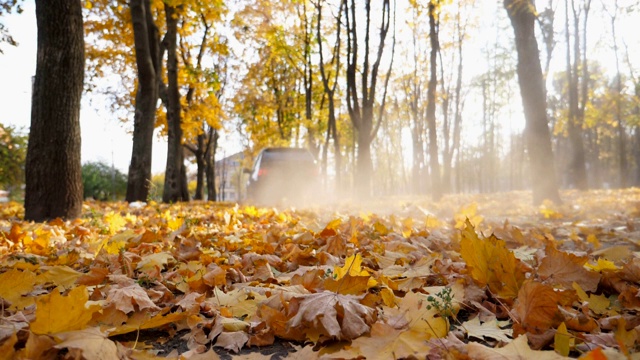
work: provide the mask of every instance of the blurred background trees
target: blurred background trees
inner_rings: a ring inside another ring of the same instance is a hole
[[[242,188],[242,178],[222,179],[228,172],[216,168],[215,162],[242,151],[243,167],[248,167],[257,151],[268,146],[308,147],[319,161],[324,182],[320,190],[337,197],[354,196],[358,188],[365,196],[432,194],[436,199],[449,193],[525,190],[539,183],[533,175],[557,173],[558,187],[577,189],[622,187],[640,184],[640,86],[637,65],[640,60],[640,40],[629,35],[639,9],[636,1],[548,0],[510,0],[505,3],[462,0],[405,1],[329,0],[237,0],[232,7],[228,1],[93,0],[82,3],[87,54],[85,96],[100,96],[113,115],[132,131],[133,153],[127,181],[138,185],[128,200],[145,200],[162,191],[164,200],[219,199],[220,182]],[[545,121],[552,153],[542,156],[540,170],[532,170],[527,164],[539,147],[526,144],[531,127],[526,120],[519,89],[516,38],[508,15],[525,8],[533,22],[528,28],[538,47],[543,96],[534,108]],[[147,144],[154,131],[171,142],[163,186],[154,185],[148,167]],[[3,0],[0,16],[18,10],[19,1]],[[10,30],[0,26],[5,46],[11,46]],[[144,123],[144,136],[135,130]]]

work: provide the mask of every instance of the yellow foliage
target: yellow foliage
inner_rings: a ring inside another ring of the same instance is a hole
[[[30,327],[31,331],[36,334],[53,334],[68,331],[83,329],[89,322],[95,312],[99,310],[100,306],[94,305],[87,307],[86,305],[89,299],[88,291],[85,286],[79,286],[74,288],[65,296],[61,295],[58,290],[54,290],[49,294],[41,296],[36,299],[36,318]]]

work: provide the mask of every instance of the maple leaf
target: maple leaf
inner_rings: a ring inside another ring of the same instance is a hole
[[[505,342],[510,342],[513,331],[510,329],[500,329],[496,317],[489,321],[485,321],[481,325],[479,316],[474,318],[464,323],[460,326],[467,332],[468,336],[480,339],[486,338],[493,339]]]
[[[573,287],[581,301],[589,303],[588,304],[589,309],[595,313],[600,315],[605,314],[611,303],[611,302],[606,296],[602,295],[588,294],[581,288],[579,284],[575,283],[574,282]]]
[[[124,358],[119,354],[115,343],[107,338],[106,334],[102,333],[98,328],[89,328],[89,329],[59,333],[54,336],[60,342],[53,347],[60,349],[69,349],[70,355],[77,354],[76,358],[80,358],[100,360],[104,360],[119,359]]]
[[[155,269],[163,269],[171,262],[175,262],[174,257],[170,254],[165,252],[161,252],[144,256],[138,263],[136,268],[144,272],[148,272]]]
[[[40,269],[44,271],[37,277],[37,281],[42,284],[49,283],[53,284],[59,287],[68,288],[75,284],[77,280],[82,274],[82,273],[76,271],[67,266],[53,266],[51,267],[45,266]]]
[[[219,335],[214,346],[219,347],[238,353],[242,347],[246,344],[249,339],[248,334],[242,331],[237,331],[235,332],[224,332]]]
[[[469,343],[467,346],[468,354],[470,358],[478,360],[500,360],[504,359],[523,360],[533,359],[540,360],[554,360],[565,359],[565,357],[558,354],[553,351],[539,351],[533,350],[529,347],[527,337],[526,335],[521,335],[509,344],[501,348],[492,348],[476,343]]]
[[[354,296],[337,294],[330,292],[320,292],[322,293],[310,294],[293,298],[292,302],[296,301],[298,306],[298,312],[289,320],[288,325],[293,328],[305,327],[309,326],[313,328],[321,327],[329,336],[339,339],[354,339],[370,330],[370,326],[375,320],[375,310],[359,303],[359,298]]]
[[[336,266],[334,270],[334,275],[336,280],[339,280],[348,274],[352,276],[368,276],[371,274],[362,268],[362,262],[363,260],[361,254],[357,253],[357,254],[349,256],[345,261],[344,266],[340,267]]]
[[[88,292],[85,286],[78,286],[69,291],[66,296],[62,296],[57,288],[53,290],[50,294],[41,296],[36,299],[36,319],[31,323],[30,327],[31,331],[37,334],[52,334],[66,331],[79,330],[83,329],[90,321],[94,313],[98,311],[100,307],[96,305],[86,306],[88,299]]]
[[[323,285],[326,290],[342,294],[360,295],[366,292],[371,286],[371,282],[372,278],[369,276],[356,276],[346,275],[339,280],[335,280],[330,278],[325,279]]]
[[[585,291],[596,291],[601,276],[599,273],[587,270],[584,266],[588,262],[588,257],[580,257],[560,251],[551,246],[546,246],[546,255],[542,260],[537,272],[538,274],[545,283],[558,284],[570,289],[574,282],[578,283]]]
[[[137,305],[139,311],[146,310],[157,311],[161,309],[153,303],[144,289],[139,284],[135,284],[124,287],[110,289],[106,299],[108,303],[114,304],[116,308],[126,314],[127,314],[136,310],[134,305]]]
[[[231,315],[238,318],[243,318],[255,314],[259,303],[265,299],[265,296],[242,289],[235,289],[226,293],[215,287],[213,291],[214,297],[206,300],[208,303],[216,305],[219,308],[225,308],[229,310]]]
[[[558,306],[567,302],[567,300],[561,293],[556,291],[551,287],[538,282],[528,281],[523,284],[520,290],[513,310],[520,323],[514,324],[514,334],[520,334],[526,331],[535,334],[540,334],[546,330],[557,327],[564,319],[558,307]]]
[[[461,248],[460,253],[467,265],[471,270],[471,277],[481,286],[488,286],[491,291],[504,298],[513,298],[517,295],[520,288],[525,279],[524,265],[514,255],[506,246],[505,242],[492,235],[488,239],[481,240],[476,233],[471,222],[467,220],[465,229],[462,232]]]
[[[350,345],[339,351],[330,354],[330,358],[356,358],[363,356],[367,359],[389,359],[412,358],[426,358],[430,349],[423,334],[418,331],[410,330],[399,330],[394,328],[390,325],[378,322],[372,325],[370,335],[366,336],[362,336],[352,341]]]
[[[133,315],[126,324],[119,326],[114,329],[109,331],[109,336],[120,335],[139,330],[158,328],[168,324],[175,323],[186,318],[189,314],[185,312],[171,313],[167,314],[159,313],[151,318],[147,312],[140,312]]]
[[[10,301],[13,306],[20,308],[34,302],[32,298],[25,299],[21,297],[32,290],[36,282],[36,275],[32,272],[28,270],[23,271],[12,269],[1,274],[0,275],[0,297]]]

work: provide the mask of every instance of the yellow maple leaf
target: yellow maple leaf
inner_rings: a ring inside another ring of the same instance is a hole
[[[33,288],[36,283],[36,275],[29,270],[21,271],[14,269],[12,269],[4,273],[0,274],[0,297],[6,299],[11,303],[13,307],[22,308],[25,306],[29,305],[33,302],[33,298],[24,298],[21,296],[33,290]]]
[[[467,219],[465,228],[462,232],[461,248],[460,253],[470,270],[471,276],[480,286],[489,286],[490,290],[500,296],[507,298],[515,298],[521,286],[525,279],[525,273],[522,268],[522,264],[506,246],[506,243],[493,235],[485,239],[480,239],[476,233],[471,222]]]
[[[610,306],[611,302],[607,297],[602,295],[588,294],[585,292],[579,284],[574,282],[572,286],[575,291],[582,302],[587,302],[590,310],[597,314],[601,315],[605,313]]]
[[[116,233],[122,229],[126,223],[126,220],[118,213],[111,211],[104,215],[104,219],[105,223],[109,229],[110,236]]]
[[[93,314],[99,310],[100,305],[85,306],[89,298],[88,292],[85,286],[80,286],[71,290],[66,296],[62,296],[57,287],[49,294],[41,296],[36,299],[36,319],[31,323],[30,327],[32,332],[38,334],[52,334],[62,332],[82,329],[88,324],[91,319]]]
[[[348,274],[352,276],[367,276],[371,275],[365,270],[361,266],[363,260],[361,255],[358,252],[357,254],[350,256],[345,260],[345,264],[341,267],[337,266],[334,269],[334,274],[335,280],[339,280]]]
[[[585,263],[584,267],[585,267],[594,271],[599,272],[603,271],[604,270],[618,270],[621,268],[617,266],[616,266],[614,262],[599,257],[596,264],[592,264],[589,262]]]
[[[69,288],[74,285],[76,281],[82,274],[74,270],[67,266],[53,266],[49,267],[44,267],[40,268],[45,271],[37,276],[37,282],[42,284],[51,283],[58,287]]]
[[[108,254],[117,254],[123,249],[124,249],[128,242],[137,235],[133,230],[127,230],[120,233],[109,238],[105,238],[102,243],[101,247],[96,251],[94,255],[98,254],[103,247],[106,250]]]

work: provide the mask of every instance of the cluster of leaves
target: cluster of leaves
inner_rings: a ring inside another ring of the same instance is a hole
[[[447,198],[439,203],[370,204],[374,213],[349,206],[320,210],[281,210],[198,202],[186,204],[86,204],[83,218],[69,222],[30,223],[21,221],[22,207],[15,202],[2,206],[0,217],[0,295],[3,313],[0,322],[0,355],[10,358],[48,359],[57,357],[86,358],[217,358],[214,349],[229,352],[286,341],[296,344],[291,356],[308,359],[448,357],[483,359],[581,356],[590,359],[627,355],[638,350],[640,259],[636,254],[640,190],[564,194],[574,206],[526,207],[526,195],[509,193],[475,205],[472,198]],[[157,346],[177,337],[184,345],[184,352],[162,353]],[[149,332],[159,334],[152,345],[136,339]]]

